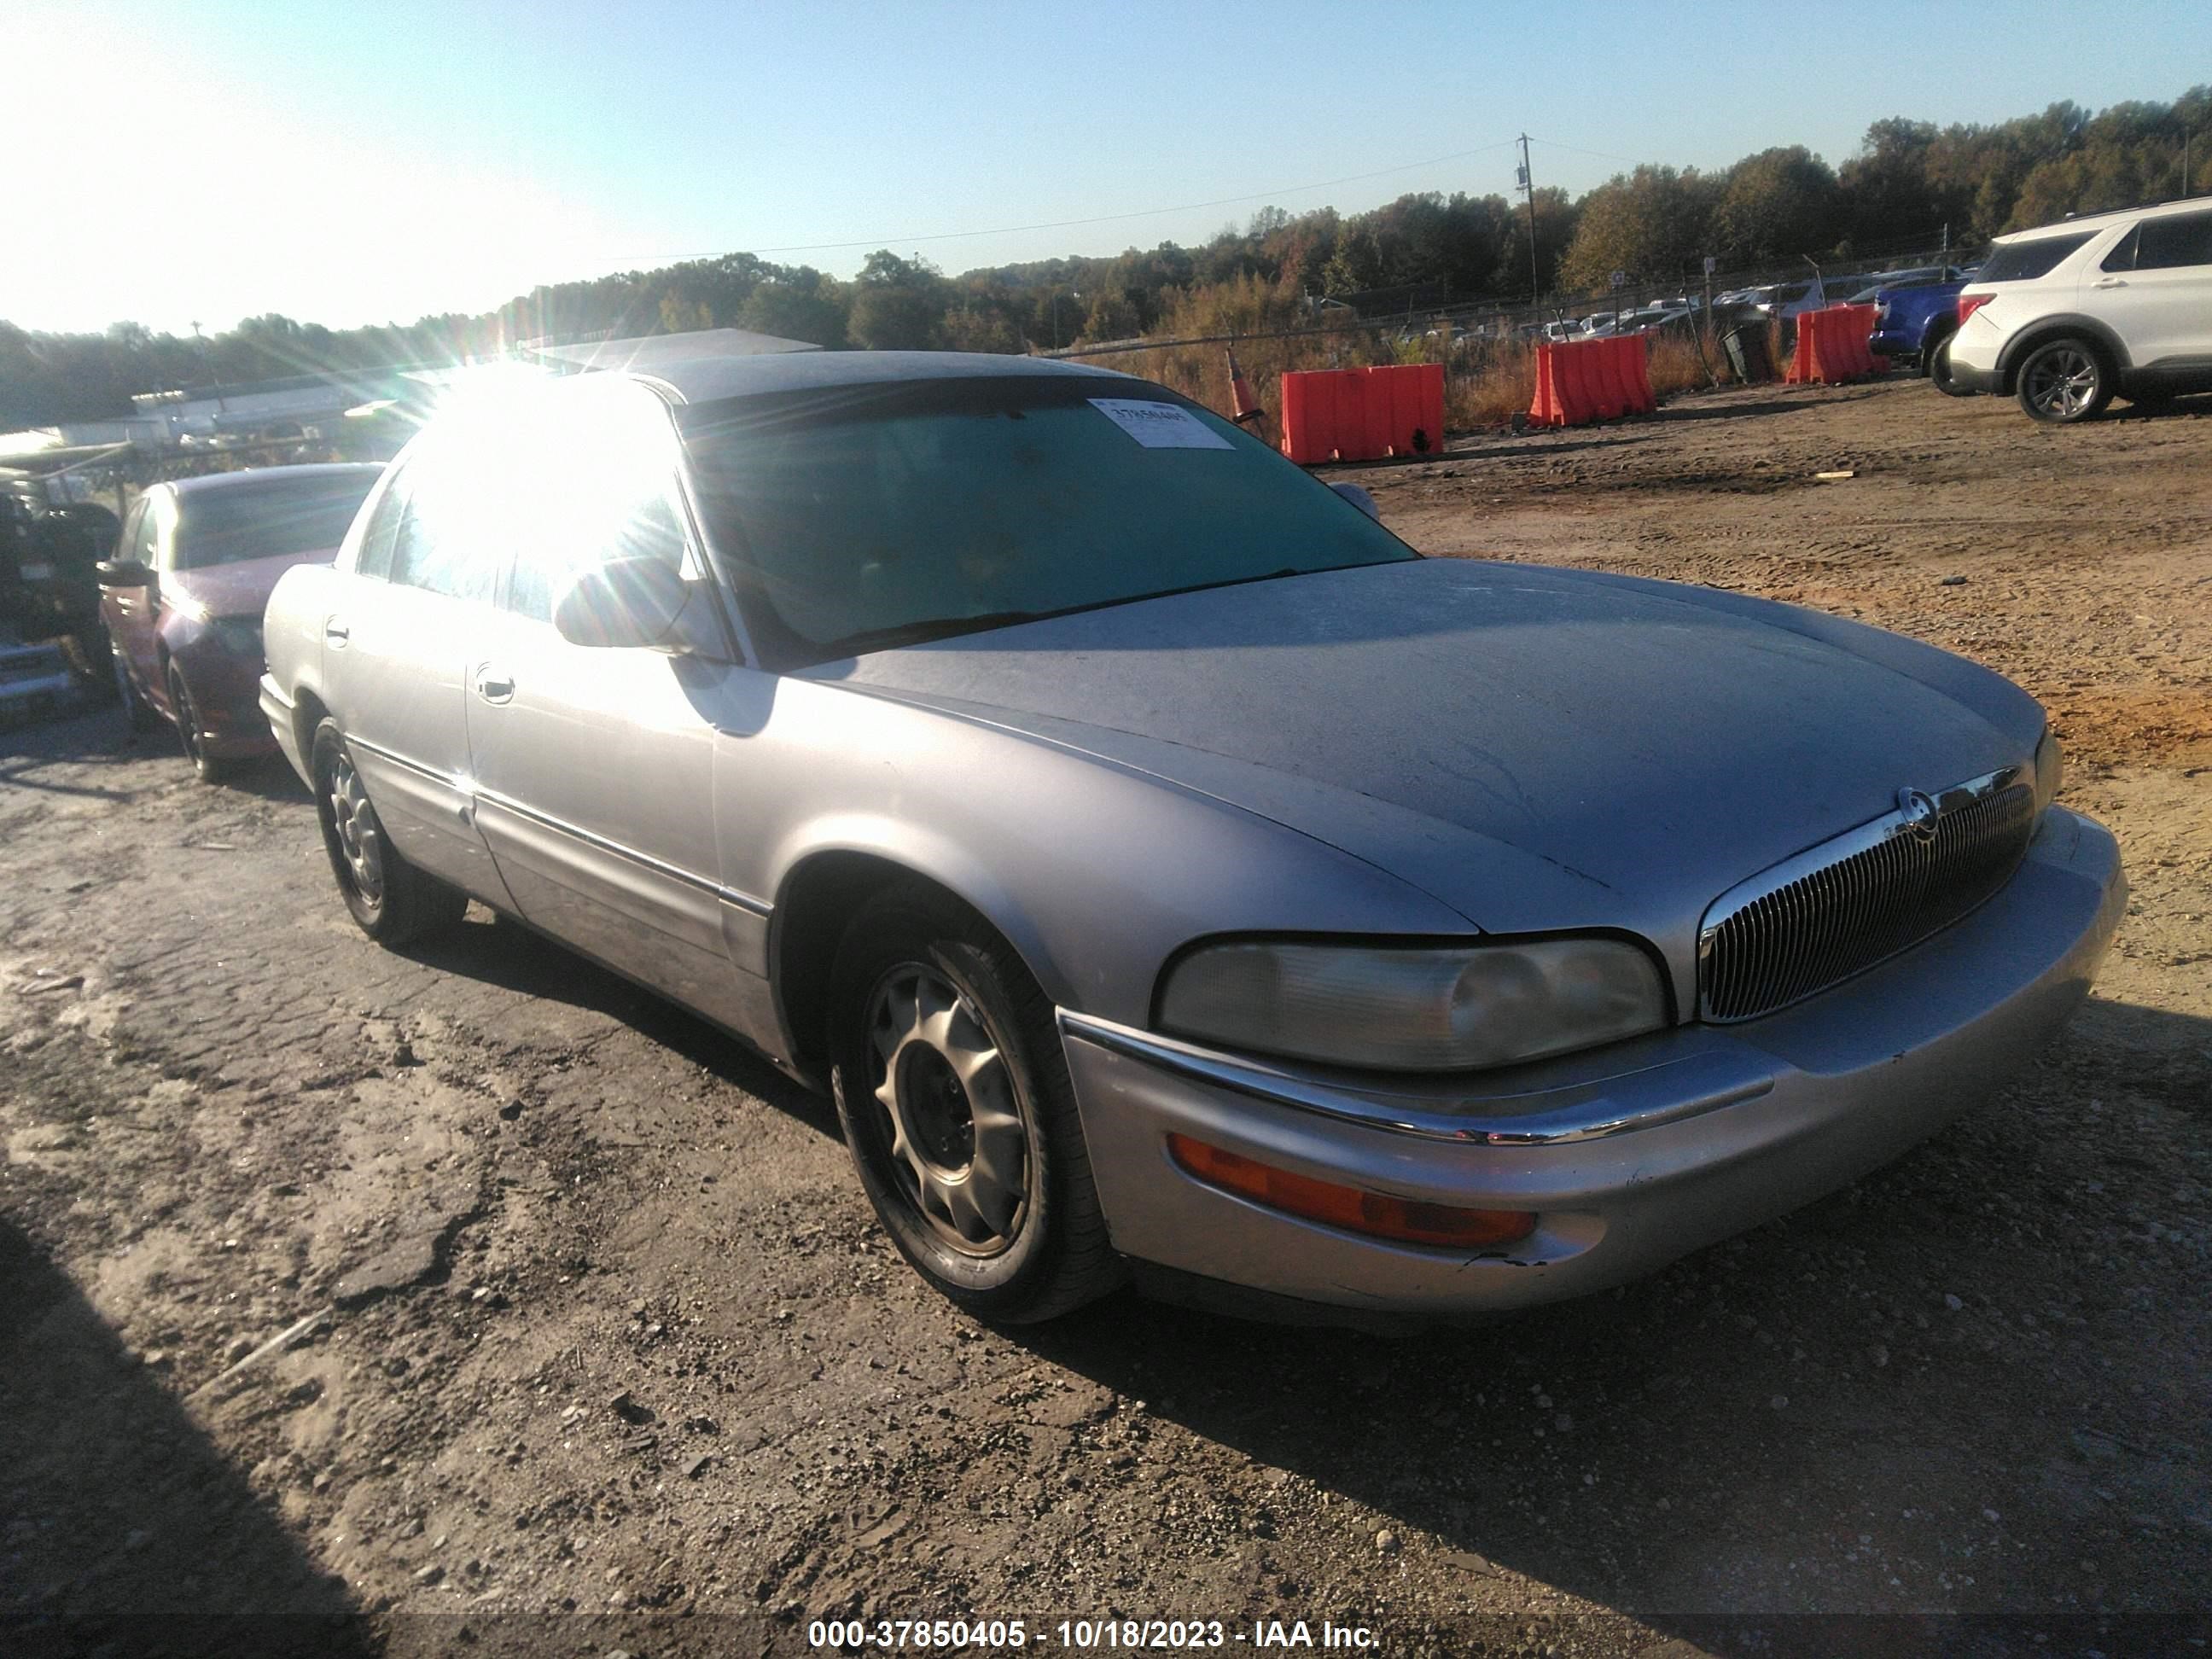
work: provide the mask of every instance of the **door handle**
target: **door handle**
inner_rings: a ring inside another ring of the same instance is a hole
[[[2123,288],[2128,285],[2124,279],[2109,276],[2098,281],[2093,285],[2095,289],[2103,289]]]
[[[500,704],[511,701],[516,687],[512,676],[489,665],[478,667],[475,681],[475,688],[479,696],[489,703]]]
[[[326,643],[343,648],[349,640],[349,626],[336,617],[326,618],[323,633]]]

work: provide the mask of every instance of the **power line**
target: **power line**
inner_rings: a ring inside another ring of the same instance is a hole
[[[1595,157],[1624,162],[1632,166],[1644,165],[1641,160],[1607,152],[1540,138],[1532,141],[1553,148]]]
[[[900,246],[1085,227],[1255,202],[1410,172],[1510,147],[1518,140],[1510,139],[1413,162],[1330,179],[1194,203],[1115,214],[998,228],[920,234],[882,235],[840,241],[755,247],[744,251],[757,254],[830,252]],[[713,258],[732,250],[720,248],[710,252],[629,256],[632,260],[653,259],[668,261]]]

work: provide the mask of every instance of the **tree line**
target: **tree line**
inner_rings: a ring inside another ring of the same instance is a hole
[[[1839,168],[1799,146],[1766,149],[1717,171],[1643,165],[1572,199],[1556,188],[1535,192],[1533,276],[1528,204],[1496,194],[1418,192],[1358,215],[1267,208],[1205,242],[945,273],[924,258],[878,250],[850,280],[740,253],[538,288],[490,312],[337,331],[269,313],[203,340],[119,322],[100,333],[34,332],[0,320],[0,429],[126,413],[131,392],[492,356],[527,340],[736,326],[836,349],[932,349],[1012,353],[1141,336],[1197,309],[1209,293],[1267,291],[1279,303],[1398,290],[1504,301],[1601,292],[1616,270],[1638,285],[1688,280],[1708,254],[1727,270],[1948,245],[1971,248],[1995,234],[2078,214],[2212,191],[2212,86],[2197,86],[2171,103],[2126,102],[2092,113],[2068,101],[2006,123],[1943,126],[1899,118],[1876,122]]]

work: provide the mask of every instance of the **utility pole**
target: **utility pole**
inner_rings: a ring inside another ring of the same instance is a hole
[[[1538,276],[1534,195],[1529,157],[1529,137],[1524,131],[1519,137],[1522,156],[1519,170],[1519,183],[1528,196],[1529,246],[1531,276],[1531,302],[1533,307],[1540,301],[1540,291]]]

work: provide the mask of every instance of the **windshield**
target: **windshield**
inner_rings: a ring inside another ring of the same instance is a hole
[[[366,468],[357,474],[288,478],[276,474],[252,484],[192,491],[179,497],[173,544],[173,567],[183,571],[258,559],[337,549],[378,474]]]
[[[770,667],[789,667],[1028,619],[1198,588],[1419,556],[1357,508],[1235,427],[1154,386],[1103,376],[913,381],[744,399],[680,411],[705,520],[735,577],[757,643]]]

